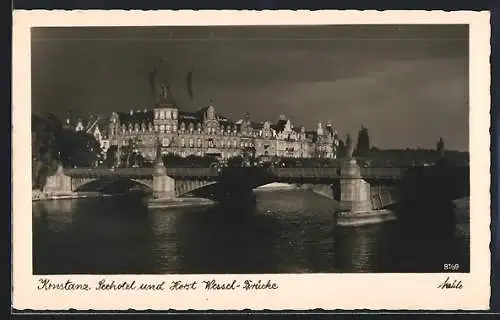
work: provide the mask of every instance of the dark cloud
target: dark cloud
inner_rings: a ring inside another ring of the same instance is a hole
[[[312,26],[308,27],[228,27],[110,28],[48,28],[32,30],[32,98],[34,111],[50,111],[60,114],[70,109],[80,113],[95,112],[107,115],[114,110],[143,109],[152,105],[147,73],[166,56],[168,60],[160,72],[160,78],[171,83],[181,109],[194,110],[212,101],[218,110],[230,117],[239,118],[248,110],[256,120],[276,120],[279,114],[286,114],[299,124],[315,127],[317,122],[331,119],[343,136],[348,132],[355,134],[362,124],[369,128],[372,143],[384,148],[399,147],[415,147],[432,148],[441,135],[449,148],[468,150],[468,31],[466,26]],[[190,102],[184,79],[192,65],[194,69],[194,84],[195,100]]]

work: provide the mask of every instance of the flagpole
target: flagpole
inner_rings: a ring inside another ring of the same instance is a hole
[[[150,85],[153,96],[154,101],[155,100],[157,99],[156,95],[157,79],[159,71],[161,76],[162,72],[162,68],[165,63],[168,59],[166,55],[159,64],[155,65],[155,66],[149,75],[150,77]],[[167,72],[167,83],[169,83],[168,74]]]
[[[186,82],[188,94],[189,94],[191,107],[193,106],[194,99],[193,90],[193,85],[192,80],[193,82],[194,65],[192,63],[187,75]]]

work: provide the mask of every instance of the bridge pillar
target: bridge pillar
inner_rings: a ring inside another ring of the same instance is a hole
[[[361,169],[355,159],[346,159],[341,165],[340,196],[340,205],[342,210],[349,211],[353,213],[357,213],[368,212],[372,210],[370,184],[363,179],[361,175]]]
[[[63,168],[60,164],[57,169],[55,174],[47,177],[47,180],[43,189],[44,192],[50,194],[66,194],[72,192],[72,178],[69,176],[65,176]]]
[[[175,180],[167,175],[165,166],[162,162],[158,162],[155,167],[153,175],[153,198],[158,199],[171,199],[175,198]]]

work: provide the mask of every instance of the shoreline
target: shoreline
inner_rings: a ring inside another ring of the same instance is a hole
[[[284,183],[280,183],[274,182],[276,183],[272,183],[255,188],[251,191],[258,192],[264,192],[283,191],[287,191],[300,190],[300,188],[295,185],[291,184]]]
[[[32,203],[44,201],[65,200],[74,200],[81,199],[102,198],[117,197],[134,194],[132,193],[108,194],[104,194],[97,192],[82,192],[48,193],[37,190],[33,190],[32,195]],[[209,199],[189,197],[189,198],[160,199],[149,199],[146,201],[148,208],[175,208],[186,207],[207,206],[214,205],[217,203]]]
[[[110,195],[105,195],[98,192],[79,192],[49,193],[38,190],[32,190],[32,202],[40,201],[57,200],[85,199],[86,198],[100,198],[105,197]]]
[[[343,211],[335,214],[335,218],[338,226],[342,226],[346,227],[357,226],[382,223],[388,221],[392,221],[397,219],[395,212],[388,209],[381,209],[379,210],[374,210],[361,213],[354,213]]]
[[[151,199],[147,200],[147,206],[152,209],[159,208],[177,208],[186,207],[209,206],[217,204],[212,200],[204,198],[196,198],[184,198],[162,199]]]

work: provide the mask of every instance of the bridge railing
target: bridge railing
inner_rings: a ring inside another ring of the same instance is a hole
[[[128,176],[132,177],[143,176],[152,176],[154,168],[117,168],[113,169],[107,168],[69,168],[64,170],[64,174],[71,176],[83,176],[96,177],[119,176]]]
[[[128,177],[151,177],[154,173],[155,168],[116,168],[112,169],[108,168],[72,168],[64,170],[65,174],[71,176],[105,177],[119,176]],[[218,172],[210,168],[193,168],[179,167],[177,168],[166,168],[166,174],[173,177],[213,177],[218,176]]]
[[[391,178],[398,179],[402,177],[406,169],[407,168],[391,167],[363,167],[365,168],[361,168],[361,174],[363,177],[376,179],[380,179]]]
[[[64,170],[65,175],[87,177],[114,177],[118,176],[127,177],[151,177],[154,173],[155,168],[117,168],[113,169],[103,168],[72,168]],[[278,177],[285,178],[338,178],[342,177],[340,169],[335,167],[327,168],[269,168],[268,172]],[[216,177],[220,175],[218,171],[211,168],[198,168],[178,167],[176,168],[166,168],[166,174],[172,177]],[[361,173],[362,177],[374,179],[398,179],[402,177],[406,168],[377,168],[369,167],[367,168],[361,168]]]
[[[167,175],[171,176],[172,177],[215,177],[219,176],[219,172],[218,171],[211,168],[193,168],[183,167],[179,167],[177,168],[167,168],[166,171]]]
[[[273,175],[284,178],[335,178],[340,177],[340,172],[339,168],[271,168],[270,171]]]

